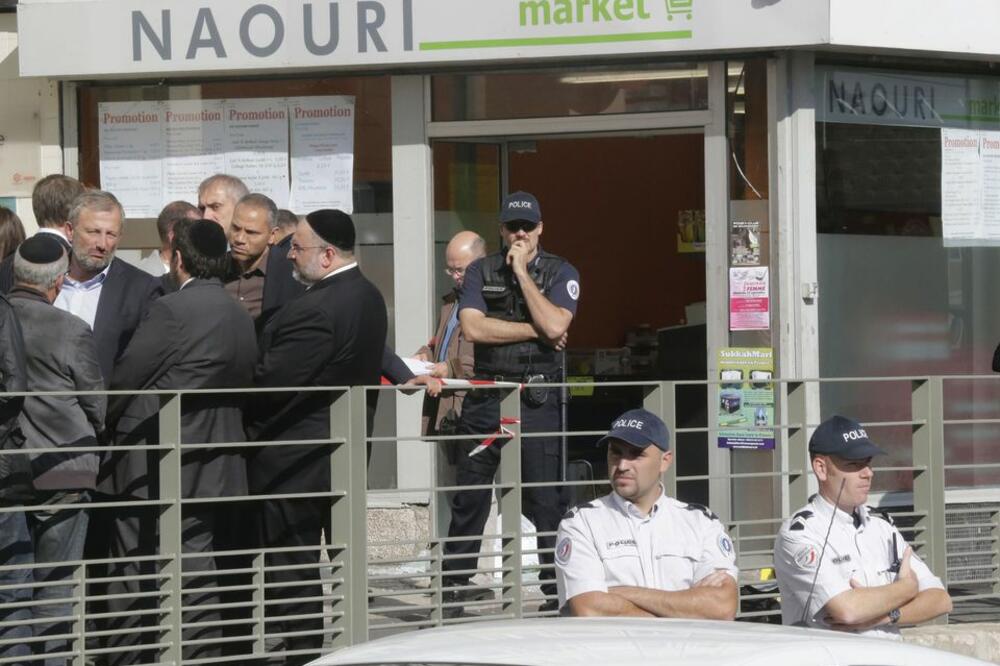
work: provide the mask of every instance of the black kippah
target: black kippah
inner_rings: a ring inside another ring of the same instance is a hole
[[[196,220],[190,225],[188,233],[193,248],[201,254],[210,258],[215,258],[225,255],[228,250],[228,245],[225,232],[219,224],[209,220]]]
[[[46,233],[39,233],[22,242],[18,249],[19,255],[28,263],[41,265],[50,264],[60,259],[64,253],[63,244],[53,235]]]
[[[321,209],[307,215],[306,220],[309,225],[320,238],[340,249],[353,251],[356,238],[354,225],[351,217],[342,211],[333,209]]]

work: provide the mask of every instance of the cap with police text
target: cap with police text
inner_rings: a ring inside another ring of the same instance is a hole
[[[835,415],[820,424],[813,433],[809,441],[809,452],[815,454],[833,455],[848,460],[859,460],[885,454],[884,450],[872,443],[865,429],[856,421],[839,415]]]
[[[499,222],[503,223],[521,220],[537,223],[541,222],[541,216],[540,207],[536,197],[529,193],[521,191],[517,191],[507,196],[503,201],[501,208]]]
[[[652,412],[641,408],[627,411],[616,419],[612,424],[608,434],[598,441],[598,446],[613,439],[621,440],[633,446],[644,449],[653,444],[664,451],[669,450],[669,432],[664,422]]]

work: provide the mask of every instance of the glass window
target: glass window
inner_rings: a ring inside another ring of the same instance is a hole
[[[432,77],[432,112],[434,121],[465,121],[636,113],[707,109],[707,69],[705,65],[682,63],[623,69],[600,69],[436,75]]]

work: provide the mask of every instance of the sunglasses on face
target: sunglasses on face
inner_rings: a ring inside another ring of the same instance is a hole
[[[526,233],[531,233],[537,228],[539,223],[525,220],[514,220],[514,221],[503,222],[503,227],[510,233],[516,233],[523,230]]]

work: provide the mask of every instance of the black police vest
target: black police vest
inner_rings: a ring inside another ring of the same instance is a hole
[[[556,379],[560,368],[559,355],[551,346],[539,341],[525,341],[500,345],[475,343],[475,374],[489,376],[518,376],[534,374],[544,374],[550,379]],[[505,254],[500,253],[486,256],[482,261],[483,281],[482,294],[487,306],[486,316],[506,321],[532,323],[532,318],[521,289],[516,284],[512,269],[506,265]],[[539,250],[537,259],[529,270],[533,280],[543,295],[547,297],[565,259]]]

